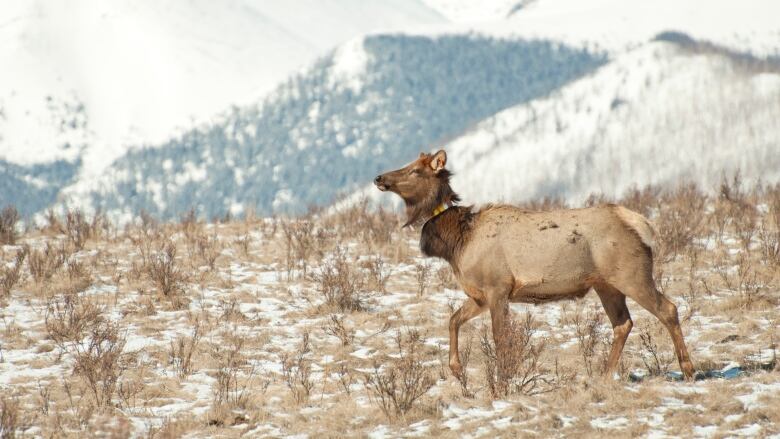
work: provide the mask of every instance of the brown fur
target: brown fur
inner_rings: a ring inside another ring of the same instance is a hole
[[[473,219],[475,217],[470,208],[455,206],[426,222],[421,232],[420,245],[421,250],[426,256],[437,257],[450,261],[455,259],[460,253],[470,238]]]
[[[613,326],[614,337],[606,371],[614,370],[625,342],[633,325],[625,301],[628,296],[660,319],[669,330],[682,371],[690,379],[694,371],[683,338],[676,307],[657,290],[652,276],[654,231],[645,217],[619,206],[609,205],[589,208],[533,212],[506,205],[490,205],[474,213],[470,208],[455,206],[436,216],[431,212],[442,203],[452,205],[459,199],[449,184],[450,173],[445,169],[446,153],[441,151],[434,154],[424,154],[404,168],[378,176],[374,181],[380,189],[397,193],[406,203],[407,225],[424,221],[420,244],[424,254],[447,260],[469,299],[450,319],[450,367],[456,376],[462,369],[458,355],[458,334],[461,324],[489,309],[496,343],[502,335],[509,302],[540,303],[582,297],[592,289],[596,291]]]

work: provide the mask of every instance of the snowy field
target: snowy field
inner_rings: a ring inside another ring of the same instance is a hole
[[[780,437],[780,368],[777,361],[780,313],[780,196],[778,188],[749,192],[727,183],[718,197],[707,198],[689,187],[665,195],[651,189],[627,195],[621,202],[649,214],[660,233],[656,274],[660,287],[679,307],[686,341],[697,370],[721,371],[739,366],[744,374],[733,379],[714,378],[692,382],[671,381],[667,374],[678,370],[668,334],[654,318],[629,301],[634,323],[617,376],[602,378],[601,371],[612,333],[596,296],[539,306],[513,305],[512,310],[524,346],[509,376],[497,375],[486,315],[463,326],[460,353],[466,366],[466,381],[456,380],[447,369],[447,319],[465,298],[445,264],[420,258],[415,231],[400,231],[396,215],[366,212],[360,206],[332,215],[317,214],[296,220],[251,218],[203,224],[188,216],[173,224],[158,224],[147,218],[123,229],[82,217],[52,218],[45,228],[28,230],[0,251],[0,432],[23,437],[81,437],[86,434],[116,437],[497,437],[629,437]],[[549,208],[557,203],[549,200],[528,207]]]

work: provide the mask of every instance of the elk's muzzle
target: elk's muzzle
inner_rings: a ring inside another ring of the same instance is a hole
[[[385,183],[384,178],[383,180],[383,175],[378,175],[374,180],[374,182],[377,187],[380,191],[385,191],[389,189],[389,185]]]

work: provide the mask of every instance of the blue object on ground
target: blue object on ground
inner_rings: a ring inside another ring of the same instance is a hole
[[[735,366],[727,369],[719,370],[713,370],[699,371],[695,374],[694,378],[696,381],[715,378],[732,379],[745,375],[746,373],[741,367]],[[665,378],[669,381],[684,381],[684,375],[678,371],[670,371],[665,373]],[[633,382],[640,382],[651,375],[632,372],[629,375],[629,380]]]

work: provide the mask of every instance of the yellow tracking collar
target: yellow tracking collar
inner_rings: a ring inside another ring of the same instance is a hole
[[[434,213],[433,214],[432,218],[437,216],[443,212],[448,209],[449,206],[445,203],[442,203],[434,209],[432,213]]]

